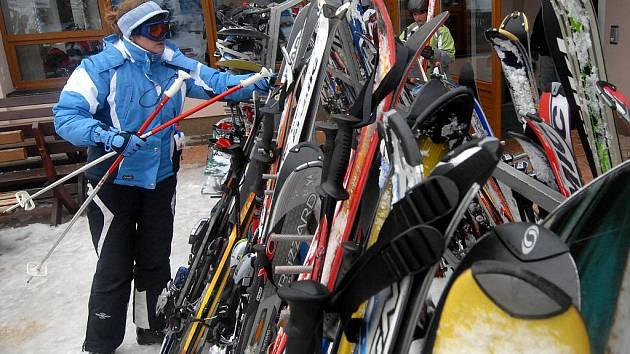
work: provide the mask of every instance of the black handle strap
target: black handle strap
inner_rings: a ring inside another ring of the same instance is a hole
[[[404,156],[407,163],[412,166],[419,166],[422,162],[422,156],[418,147],[417,141],[407,121],[403,116],[396,112],[396,113],[388,115],[388,124],[399,141]]]
[[[405,47],[402,43],[396,40],[396,59],[393,66],[381,81],[378,87],[374,90],[374,82],[378,64],[379,51],[376,54],[377,62],[373,71],[360,92],[350,111],[350,115],[356,117],[361,117],[361,122],[354,127],[359,128],[370,124],[374,122],[376,117],[373,113],[378,104],[389,94],[393,92],[404,75],[407,64],[409,60],[409,49]]]
[[[460,194],[456,184],[449,179],[442,176],[430,176],[426,180],[409,190],[405,196],[395,204],[384,222],[381,233],[379,235],[379,240],[386,240],[416,225],[423,224],[428,224],[440,230],[444,231],[446,229],[437,225],[447,224],[451,215],[457,207],[459,202]]]
[[[228,152],[230,155],[230,165],[232,169],[232,175],[236,178],[241,176],[247,162],[247,159],[240,145],[241,144],[233,144],[228,148]]]
[[[249,191],[255,193],[257,197],[262,198],[264,197],[264,181],[262,177],[262,174],[269,170],[269,166],[273,162],[275,155],[275,145],[272,140],[273,139],[275,124],[275,114],[270,112],[274,111],[272,106],[265,111],[263,111],[261,137],[256,143],[254,147],[254,151],[251,157],[251,162],[249,166],[254,180],[251,183],[249,187]]]
[[[250,185],[248,191],[255,194],[260,198],[264,198],[264,181],[262,178],[262,173],[267,170],[264,168],[269,166],[268,164],[259,160],[255,157],[250,162],[247,173],[253,176],[253,180]],[[260,154],[256,154],[255,156],[261,156]]]
[[[341,283],[340,282],[350,270],[352,266],[360,255],[362,250],[360,246],[356,243],[351,241],[346,241],[341,244],[343,253],[341,264],[338,272],[337,279],[337,284]]]
[[[393,283],[401,281],[404,277],[418,273],[427,269],[439,260],[443,252],[444,242],[441,233],[431,226],[425,225],[417,225],[388,240],[380,240],[366,251],[353,265],[340,282],[331,299],[331,309],[339,313],[342,324],[346,324],[357,307],[372,296]]]
[[[258,134],[263,116],[263,113],[259,110],[261,109],[260,104],[260,100],[256,98],[253,102],[254,104],[254,118],[252,123],[252,127],[250,133],[250,135],[246,138],[243,149],[246,156],[250,156],[252,148],[253,148],[256,135]]]

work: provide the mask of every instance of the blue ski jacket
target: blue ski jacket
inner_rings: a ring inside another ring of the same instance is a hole
[[[60,96],[59,102],[53,107],[55,128],[59,135],[75,145],[88,147],[88,161],[93,161],[106,153],[104,144],[94,142],[92,132],[97,125],[104,125],[121,131],[136,132],[153,111],[161,99],[162,92],[169,88],[177,76],[177,70],[184,70],[192,76],[185,81],[179,93],[173,96],[156,117],[148,129],[154,128],[180,114],[186,97],[208,99],[214,94],[219,94],[251,75],[232,75],[218,71],[183,55],[172,42],[168,41],[162,54],[152,54],[128,40],[112,35],[104,38],[105,46],[103,51],[83,60],[69,78]],[[174,127],[170,127],[149,138],[143,148],[131,156],[124,159],[113,179],[114,184],[135,186],[154,190],[157,183],[176,173],[179,167],[179,159],[181,152],[177,151],[174,136],[177,132]],[[100,180],[113,160],[104,162],[88,170],[86,176],[92,180]],[[263,90],[251,85],[227,97],[228,100],[241,101],[251,98],[253,90]]]

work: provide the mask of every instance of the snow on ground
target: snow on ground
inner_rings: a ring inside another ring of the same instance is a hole
[[[27,285],[26,262],[39,262],[53,244],[67,224],[52,227],[46,224],[31,224],[27,226],[14,228],[0,227],[0,353],[80,353],[84,338],[87,315],[87,305],[91,282],[97,259],[90,239],[87,218],[81,217],[48,261],[48,276],[35,279]],[[184,166],[178,177],[177,199],[174,237],[171,260],[171,267],[173,272],[188,259],[188,234],[199,218],[208,216],[214,200],[200,193],[204,181],[203,166]],[[116,354],[138,353],[159,353],[159,346],[138,346],[135,341],[135,327],[131,322],[132,314],[129,310],[126,335],[123,344],[117,349]]]

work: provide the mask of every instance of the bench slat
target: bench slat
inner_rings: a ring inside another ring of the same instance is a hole
[[[0,150],[0,162],[4,162],[17,161],[26,159],[28,155],[27,152],[26,148],[17,148],[13,149],[10,149]]]
[[[23,136],[22,131],[18,130],[14,130],[10,131],[0,132],[0,144],[4,145],[5,144],[12,144],[21,142],[24,140]]]
[[[57,154],[79,152],[85,152],[88,150],[85,148],[78,148],[75,146],[64,140],[60,140],[53,137],[46,137],[45,141],[48,148],[48,152],[51,154]],[[28,156],[39,156],[39,152],[34,138],[28,138],[21,142],[12,144],[1,145],[0,149],[5,149],[26,148]]]
[[[35,169],[13,171],[0,173],[0,189],[7,190],[4,188],[26,183],[32,183],[47,182],[47,177],[43,168],[33,168]],[[62,177],[84,166],[84,163],[75,163],[77,164],[60,165],[55,167],[58,177]]]
[[[59,101],[60,91],[45,93],[29,95],[22,96],[10,97],[0,99],[0,108],[16,107],[23,106],[55,103]]]
[[[0,121],[15,120],[23,119],[28,118],[51,117],[53,116],[52,107],[43,107],[39,108],[35,108],[23,109],[7,111],[0,111]]]

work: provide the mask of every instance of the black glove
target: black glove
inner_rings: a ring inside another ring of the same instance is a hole
[[[113,150],[126,157],[131,156],[145,145],[146,141],[143,139],[131,133],[125,132],[124,131],[110,130],[106,125],[99,125],[94,128],[92,135],[93,140],[98,143],[103,143],[106,151]]]
[[[433,49],[429,44],[422,49],[421,56],[429,60],[433,59],[435,53]]]
[[[120,154],[126,157],[131,156],[139,150],[146,144],[145,140],[133,134],[126,132],[121,132],[114,136],[111,142],[111,148]]]

